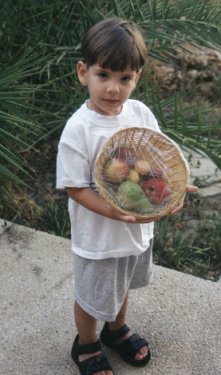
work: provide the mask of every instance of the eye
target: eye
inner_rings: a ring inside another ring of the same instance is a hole
[[[105,79],[108,78],[108,74],[105,72],[99,72],[98,75],[101,79]]]
[[[121,80],[126,83],[127,82],[131,81],[132,77],[130,76],[125,76],[121,77]]]

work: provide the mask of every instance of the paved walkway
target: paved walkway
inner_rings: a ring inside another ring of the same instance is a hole
[[[0,249],[1,253],[0,272],[1,296],[0,324],[1,332],[0,355],[0,375],[74,375],[78,373],[70,357],[70,348],[76,332],[72,320],[72,261],[69,240],[39,232],[22,226],[11,224],[4,226],[4,222],[0,219]],[[145,288],[132,292],[128,320],[132,328],[147,337],[151,343],[152,359],[147,368],[139,370],[123,365],[122,361],[114,354],[108,351],[116,375],[124,374],[129,375],[221,375],[221,284],[203,280],[195,277],[164,268],[155,266],[153,281],[149,288]]]

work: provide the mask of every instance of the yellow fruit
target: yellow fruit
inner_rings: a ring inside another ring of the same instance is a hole
[[[109,182],[118,183],[126,179],[128,174],[129,170],[127,163],[125,161],[118,159],[112,159],[107,165],[104,172],[104,175]]]
[[[149,163],[145,160],[142,160],[140,159],[135,162],[135,166],[134,170],[140,175],[144,175],[148,173],[150,169],[149,167]]]
[[[136,183],[139,183],[140,177],[138,173],[136,173],[138,172],[134,170],[130,170],[128,175],[127,179]]]

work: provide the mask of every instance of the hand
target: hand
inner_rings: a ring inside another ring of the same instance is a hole
[[[153,219],[144,219],[146,218],[140,219],[133,216],[125,215],[121,215],[121,217],[119,217],[119,220],[124,221],[128,223],[139,223],[141,224],[153,222]]]
[[[149,223],[153,221],[152,219],[139,219],[134,216],[130,215],[128,215],[124,214],[113,208],[111,208],[112,212],[112,215],[114,219],[126,222],[127,223]]]
[[[112,211],[111,215],[113,219],[126,222],[127,223],[134,223],[136,222],[136,218],[134,216],[130,215],[126,215],[115,209],[111,207],[109,207],[111,213],[111,211]]]
[[[187,192],[196,193],[198,191],[198,187],[193,185],[188,185],[186,189]],[[170,212],[170,214],[174,214],[180,211],[181,210],[182,210],[184,202],[184,199],[177,207]]]

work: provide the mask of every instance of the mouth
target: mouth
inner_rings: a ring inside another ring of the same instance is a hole
[[[119,104],[120,102],[120,100],[114,99],[103,99],[105,102],[113,104]]]

